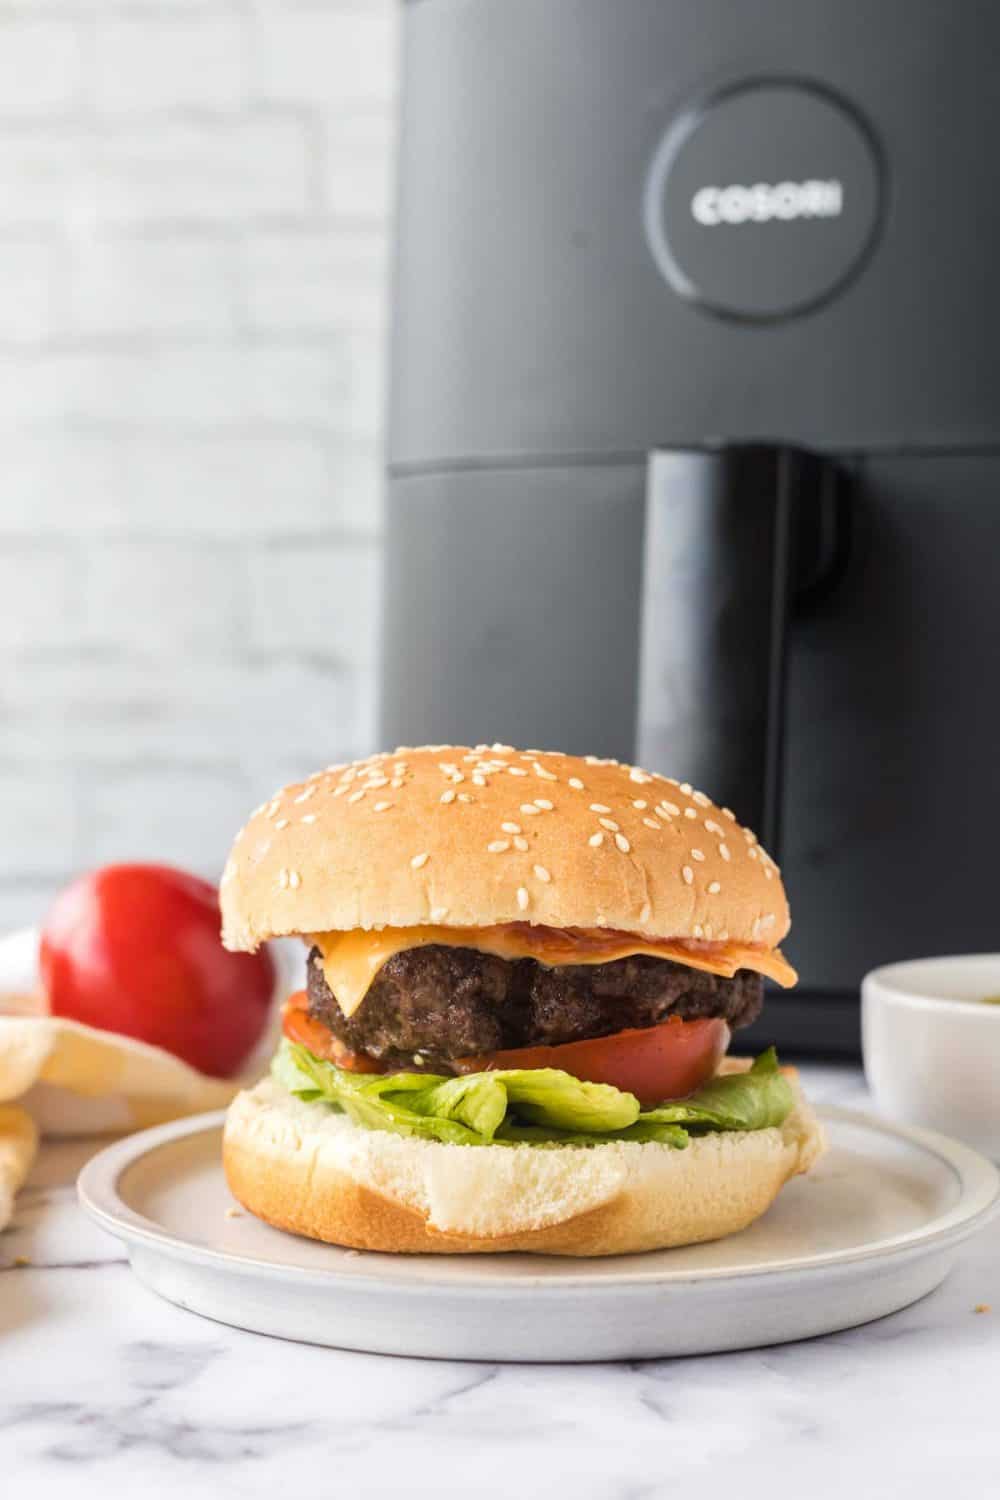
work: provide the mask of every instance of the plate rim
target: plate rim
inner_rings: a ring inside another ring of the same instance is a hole
[[[593,1291],[742,1281],[749,1278],[806,1276],[816,1272],[846,1269],[870,1261],[932,1252],[969,1237],[1000,1209],[1000,1169],[975,1149],[936,1131],[883,1119],[869,1112],[833,1105],[818,1105],[816,1111],[822,1122],[857,1126],[921,1149],[949,1168],[959,1185],[959,1199],[948,1209],[923,1225],[847,1250],[824,1251],[805,1258],[776,1260],[754,1268],[708,1267],[700,1270],[624,1269],[616,1275],[595,1276],[586,1260],[574,1260],[577,1268],[556,1278],[542,1273],[503,1277],[502,1268],[510,1255],[482,1253],[472,1256],[391,1256],[385,1252],[354,1252],[393,1263],[361,1278],[338,1267],[306,1267],[265,1260],[252,1255],[205,1246],[167,1230],[129,1206],[117,1189],[122,1175],[145,1156],[186,1138],[221,1128],[228,1112],[223,1109],[186,1117],[128,1135],[97,1152],[77,1174],[77,1196],[81,1207],[101,1228],[130,1247],[137,1246],[165,1256],[244,1277],[248,1275],[321,1286],[349,1288],[356,1293],[389,1290],[458,1293],[511,1295],[531,1287],[543,1287],[547,1294],[571,1293],[585,1287]],[[417,1283],[406,1268],[417,1259],[426,1269]],[[456,1258],[464,1264],[460,1278],[451,1269]],[[642,1262],[646,1255],[619,1257],[626,1262]],[[535,1257],[551,1261],[570,1257]],[[347,1254],[348,1247],[329,1247]]]

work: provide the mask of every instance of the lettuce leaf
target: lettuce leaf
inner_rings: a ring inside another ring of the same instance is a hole
[[[696,1134],[710,1130],[758,1130],[781,1125],[794,1107],[794,1096],[790,1085],[780,1070],[774,1047],[757,1057],[749,1071],[714,1077],[693,1094],[682,1100],[667,1103],[645,1113],[641,1118],[650,1122],[679,1124]]]
[[[480,1076],[496,1078],[503,1084],[512,1113],[525,1123],[574,1133],[617,1132],[633,1124],[639,1116],[640,1106],[635,1096],[609,1085],[582,1081],[561,1070],[547,1068],[526,1070],[501,1070]]]
[[[762,1129],[781,1124],[794,1106],[792,1091],[780,1072],[773,1049],[759,1057],[748,1072],[714,1079],[688,1098],[643,1111],[634,1095],[607,1085],[584,1082],[558,1069],[499,1070],[455,1077],[413,1073],[355,1074],[317,1058],[303,1046],[284,1040],[272,1064],[272,1074],[285,1089],[306,1101],[320,1101],[343,1112],[363,1127],[455,1144],[488,1145],[587,1146],[615,1141],[656,1142],[684,1150],[691,1135],[714,1131]]]
[[[456,1144],[489,1144],[494,1130],[506,1111],[506,1094],[498,1090],[491,1110],[488,1101],[493,1094],[486,1075],[472,1075],[468,1078],[448,1079],[418,1074],[355,1074],[317,1058],[303,1046],[283,1041],[272,1063],[272,1074],[287,1090],[308,1102],[318,1100],[344,1111],[357,1125]],[[451,1098],[440,1092],[440,1085],[486,1081],[486,1087],[479,1090],[455,1090]]]
[[[505,1121],[496,1134],[493,1143],[499,1145],[530,1144],[536,1146],[567,1145],[590,1146],[623,1141],[637,1143],[655,1142],[683,1150],[691,1143],[689,1133],[683,1127],[671,1124],[647,1123],[641,1115],[633,1125],[611,1132],[590,1132],[561,1130],[556,1128],[522,1124],[514,1120]]]

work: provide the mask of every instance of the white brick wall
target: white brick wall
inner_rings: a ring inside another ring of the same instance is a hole
[[[65,273],[69,331],[74,338],[128,338],[139,335],[230,336],[239,331],[241,302],[237,253],[227,238],[201,232],[188,234],[159,230],[151,234],[104,235],[99,239],[86,238],[78,245]]]
[[[249,35],[242,16],[234,9],[206,7],[188,14],[177,14],[174,6],[164,13],[98,15],[95,30],[91,83],[96,109],[102,114],[133,116],[182,109],[229,113],[246,105],[249,98],[247,58]],[[304,96],[292,88],[283,98],[299,99]]]
[[[322,212],[323,204],[315,185],[322,171],[323,123],[306,111],[259,107],[251,113],[228,116],[189,114],[99,118],[89,112],[80,119],[49,124],[4,124],[0,136],[0,226],[49,224],[79,240],[113,225],[176,224],[238,225],[274,217],[308,218]],[[367,166],[374,170],[379,162],[369,153]],[[373,191],[367,185],[355,190],[367,195]],[[349,180],[350,164],[343,163]]]
[[[56,336],[61,327],[65,307],[63,282],[65,267],[65,258],[59,245],[49,237],[30,235],[0,241],[0,346],[10,343],[30,345]]]
[[[44,120],[67,115],[81,102],[84,85],[84,25],[75,18],[50,19],[34,17],[26,11],[0,15],[0,119],[7,121],[22,119]]]
[[[38,0],[0,7],[0,808],[5,834],[0,880],[0,928],[36,917],[60,882],[76,870],[110,858],[162,858],[215,874],[243,814],[279,781],[371,747],[378,606],[382,386],[395,84],[396,0]]]

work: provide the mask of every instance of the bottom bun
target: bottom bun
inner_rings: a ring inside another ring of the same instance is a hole
[[[591,1147],[473,1146],[452,1145],[364,1129],[320,1103],[302,1103],[269,1078],[237,1097],[229,1108],[224,1135],[224,1167],[231,1191],[250,1212],[278,1228],[345,1247],[403,1253],[466,1253],[511,1251],[584,1256],[632,1253],[717,1239],[745,1228],[766,1211],[787,1179],[810,1168],[825,1149],[823,1131],[792,1075],[798,1102],[782,1127],[750,1132],[714,1133],[693,1139],[685,1151],[657,1143],[622,1142]]]

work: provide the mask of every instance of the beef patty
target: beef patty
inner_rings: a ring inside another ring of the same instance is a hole
[[[326,1025],[342,1042],[393,1067],[412,1067],[415,1053],[434,1071],[454,1071],[449,1060],[519,1047],[570,1042],[654,1025],[673,1015],[685,1020],[717,1016],[734,1028],[750,1024],[758,1015],[762,1002],[762,978],[746,969],[727,979],[668,960],[638,955],[600,964],[547,967],[532,959],[505,960],[470,948],[430,945],[397,952],[382,966],[357,1011],[345,1018],[325,979],[316,948],[309,955],[307,984],[310,1016]]]

